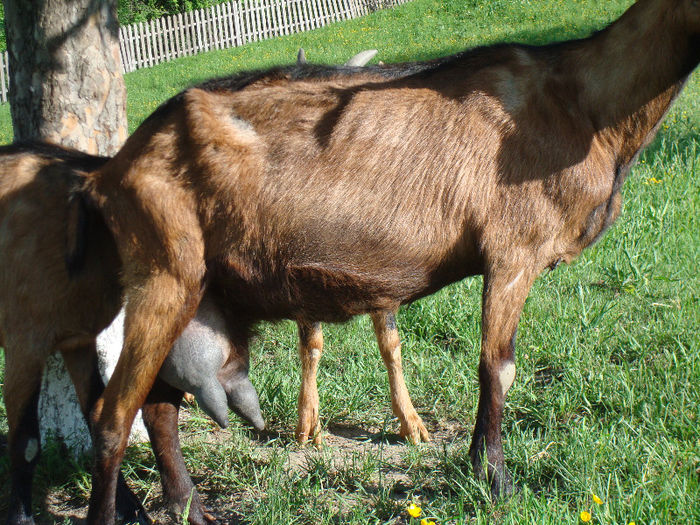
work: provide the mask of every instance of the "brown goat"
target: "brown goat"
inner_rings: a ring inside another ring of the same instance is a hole
[[[82,411],[87,419],[104,386],[97,364],[95,337],[115,316],[122,303],[122,290],[117,276],[121,265],[114,240],[99,214],[83,207],[79,200],[71,200],[84,172],[99,168],[107,159],[51,145],[38,143],[0,147],[0,251],[4,256],[0,269],[0,340],[6,355],[4,393],[9,430],[8,440],[12,480],[7,523],[31,523],[31,491],[33,471],[41,453],[37,408],[42,373],[48,353],[60,351],[75,387]],[[143,409],[143,415],[161,473],[165,498],[174,512],[181,512],[191,495],[190,522],[200,524],[212,519],[205,512],[184,465],[177,432],[177,420],[182,391],[171,378],[169,384],[161,380],[155,384]],[[227,392],[239,397],[249,395],[252,387],[247,380],[248,354],[240,345],[213,342],[200,327],[202,323],[217,328],[217,314],[209,307],[178,341],[176,345],[197,345],[202,355],[216,351],[231,358],[218,374]],[[145,511],[120,476],[117,501],[119,515],[130,522],[151,523]],[[250,399],[242,399],[234,409],[256,423],[257,395],[250,410]],[[69,275],[66,260],[67,255],[73,256],[73,262],[81,261],[82,268]],[[66,249],[67,233],[70,240],[70,250]],[[213,364],[218,368],[224,355]],[[87,249],[78,255],[80,245]]]
[[[514,341],[521,310],[533,280],[544,269],[572,259],[602,234],[620,212],[619,189],[639,152],[655,134],[661,120],[700,59],[700,2],[696,0],[640,0],[606,29],[586,39],[545,46],[499,45],[480,48],[429,63],[357,69],[306,67],[281,68],[211,81],[173,97],[146,120],[113,159],[92,175],[86,189],[106,218],[124,262],[124,280],[129,298],[124,348],[118,365],[95,409],[93,489],[87,521],[112,524],[117,476],[132,419],[146,397],[170,345],[194,313],[207,286],[243,338],[255,321],[285,318],[334,323],[362,313],[394,309],[469,275],[484,274],[479,403],[471,449],[474,471],[490,480],[493,497],[510,490],[511,483],[504,463],[500,430],[505,396],[515,377]]]

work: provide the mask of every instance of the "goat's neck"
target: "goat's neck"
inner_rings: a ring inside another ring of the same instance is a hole
[[[606,29],[571,50],[572,65],[578,73],[581,108],[589,115],[600,138],[614,152],[618,165],[624,166],[630,163],[638,151],[652,139],[661,120],[680,91],[687,77],[697,63],[698,50],[693,49],[694,43],[685,35],[681,24],[676,19],[676,10],[659,7],[662,3],[646,1],[633,5],[621,18]]]

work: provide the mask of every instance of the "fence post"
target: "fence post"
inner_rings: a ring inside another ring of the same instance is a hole
[[[0,95],[2,103],[7,102],[7,92],[8,78],[6,78],[5,71],[6,65],[9,61],[8,52],[4,51],[0,56],[0,80],[1,90]]]

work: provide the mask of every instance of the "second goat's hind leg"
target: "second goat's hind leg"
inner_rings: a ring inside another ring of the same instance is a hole
[[[320,444],[322,440],[319,422],[319,399],[317,387],[317,375],[318,365],[323,349],[323,335],[320,323],[310,323],[303,321],[298,321],[299,345],[299,353],[302,364],[302,378],[298,401],[298,421],[295,434],[298,443],[303,444],[311,437],[314,444]]]
[[[377,340],[383,360],[387,369],[390,387],[392,408],[393,412],[398,418],[401,424],[400,435],[413,443],[426,442],[430,441],[430,436],[421,419],[415,410],[410,398],[403,376],[400,340],[396,325],[395,312],[384,310],[372,314],[372,319]]]
[[[192,525],[202,525],[215,522],[214,517],[207,513],[186,469],[180,445],[178,433],[178,419],[179,407],[184,392],[167,384],[162,379],[157,378],[142,410],[143,416],[161,476],[164,498],[173,516],[179,519],[189,502],[188,522]]]

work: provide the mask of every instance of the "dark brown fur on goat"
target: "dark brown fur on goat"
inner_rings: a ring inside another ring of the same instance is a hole
[[[172,98],[140,126],[116,157],[92,176],[88,189],[115,236],[124,263],[124,281],[130,298],[123,355],[95,410],[96,455],[88,522],[112,523],[115,485],[130,423],[146,397],[171,343],[194,313],[204,288],[212,290],[243,337],[256,321],[289,318],[316,321],[343,321],[357,314],[395,308],[472,274],[484,274],[480,398],[471,450],[474,470],[490,480],[494,496],[511,488],[503,458],[500,429],[505,396],[515,376],[514,341],[522,306],[534,279],[543,269],[574,258],[612,223],[620,209],[619,189],[638,152],[647,144],[700,57],[700,3],[696,0],[639,0],[614,24],[588,39],[545,46],[497,45],[422,64],[356,69],[308,67],[283,68],[208,82]]]

